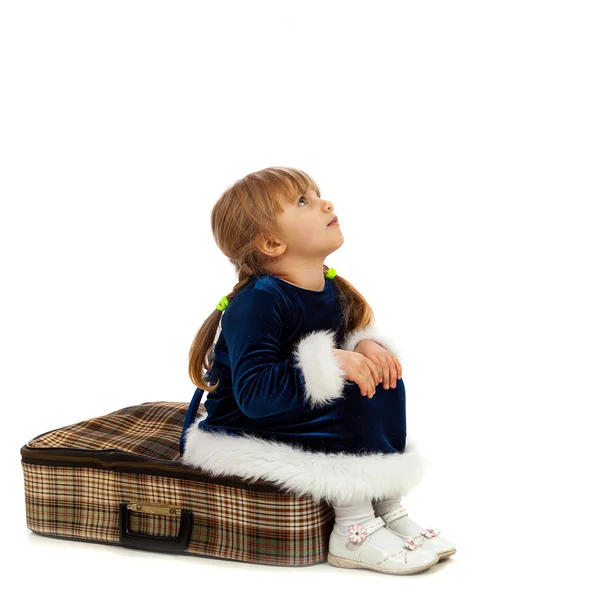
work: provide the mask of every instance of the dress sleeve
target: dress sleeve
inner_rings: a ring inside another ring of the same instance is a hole
[[[316,408],[329,404],[342,395],[345,385],[350,383],[344,379],[345,373],[332,350],[335,348],[335,333],[330,330],[318,330],[303,336],[294,346],[292,356],[286,359],[281,358],[281,345],[285,311],[282,302],[275,292],[253,287],[242,290],[229,304],[222,316],[222,329],[228,349],[234,397],[241,411],[249,418],[267,417],[304,405]]]

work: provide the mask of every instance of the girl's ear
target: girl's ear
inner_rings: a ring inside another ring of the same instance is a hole
[[[287,247],[284,242],[275,237],[267,237],[261,232],[256,242],[256,247],[264,254],[271,258],[275,258],[284,253]]]

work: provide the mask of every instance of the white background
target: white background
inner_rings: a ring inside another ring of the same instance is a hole
[[[206,596],[303,598],[308,592],[355,597],[414,593],[422,597],[502,598],[512,595],[578,593],[594,575],[598,530],[599,279],[600,49],[598,3],[573,1],[433,2],[138,2],[105,0],[101,2],[4,2],[0,5],[1,313],[3,502],[4,585],[49,598]],[[429,445],[432,461],[425,482],[403,502],[412,518],[455,542],[458,553],[425,573],[404,577],[334,568],[326,563],[305,568],[286,568],[168,555],[40,537],[27,529],[19,448],[43,432],[146,401],[189,402],[195,388],[187,376],[187,353],[198,328],[237,280],[232,266],[215,245],[210,228],[210,210],[224,189],[249,172],[280,164],[307,170],[336,209],[346,243],[325,261],[366,295],[380,325],[387,327],[403,350],[409,433]]]

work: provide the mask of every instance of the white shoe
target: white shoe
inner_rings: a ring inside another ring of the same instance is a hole
[[[347,568],[363,568],[390,574],[408,574],[427,570],[439,560],[437,552],[419,547],[423,539],[419,534],[415,539],[399,540],[398,549],[394,551],[385,550],[374,545],[371,541],[371,534],[386,525],[381,516],[360,525],[354,524],[345,531],[335,522],[330,536],[327,562],[333,566]]]
[[[439,530],[435,529],[424,529],[419,535],[424,538],[420,546],[425,549],[434,551],[438,554],[439,560],[443,560],[456,553],[456,547],[452,542],[439,535]],[[379,516],[385,521],[387,528],[402,539],[406,541],[416,538],[416,536],[403,535],[388,526],[389,524],[399,518],[408,518],[408,514],[404,506]]]

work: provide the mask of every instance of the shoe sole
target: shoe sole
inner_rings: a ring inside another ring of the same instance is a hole
[[[374,570],[381,573],[397,575],[410,574],[420,572],[427,570],[439,561],[439,557],[434,561],[428,564],[408,569],[391,570],[382,568],[364,563],[360,563],[352,560],[342,558],[328,553],[327,560],[328,563],[336,567]]]
[[[443,560],[456,553],[456,549],[453,549],[443,553],[439,553],[438,556],[439,560]]]

